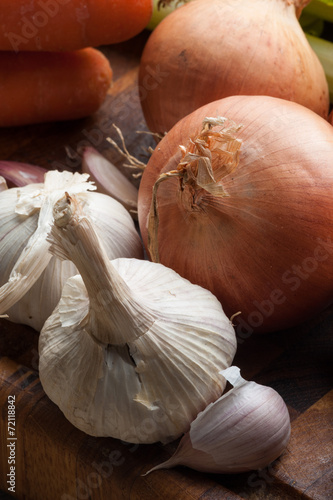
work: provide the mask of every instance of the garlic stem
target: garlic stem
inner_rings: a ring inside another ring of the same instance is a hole
[[[48,239],[52,244],[50,251],[61,257],[71,259],[77,268],[82,278],[88,293],[90,302],[89,313],[89,323],[94,336],[100,343],[117,345],[134,340],[150,327],[155,320],[138,297],[134,297],[128,286],[111,263],[90,219],[83,217],[80,211],[80,205],[67,194],[54,205],[54,224]]]

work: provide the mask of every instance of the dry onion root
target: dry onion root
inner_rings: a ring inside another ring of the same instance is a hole
[[[196,0],[179,7],[165,18],[153,31],[145,46],[141,60],[139,76],[139,85],[141,89],[141,104],[148,127],[154,132],[165,133],[180,119],[204,104],[231,95],[269,95],[297,102],[313,110],[327,119],[329,104],[329,91],[323,67],[308,41],[298,21],[299,15],[308,0],[212,0]]]
[[[298,104],[267,96],[233,96],[206,105],[181,120],[162,140],[152,155],[143,174],[139,190],[138,206],[139,224],[144,244],[152,259],[172,268],[185,278],[210,290],[221,302],[228,317],[241,310],[234,321],[239,341],[256,331],[266,332],[288,328],[304,321],[331,303],[333,288],[333,177],[332,163],[333,151],[333,130],[329,123],[312,111]],[[210,127],[202,126],[205,117],[228,117],[222,125],[212,122]],[[239,129],[231,123],[242,125]]]

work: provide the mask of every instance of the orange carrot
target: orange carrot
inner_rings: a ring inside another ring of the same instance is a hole
[[[104,100],[112,80],[112,71],[108,60],[99,50],[92,48],[87,48],[76,51],[68,52],[18,52],[0,52],[0,127],[46,122],[75,119],[90,115],[98,109]]]
[[[29,51],[56,51],[75,50],[89,46],[96,47],[101,45],[117,43],[130,39],[142,31],[148,23],[152,14],[153,5],[151,0],[14,0],[1,0],[0,15],[0,50]]]

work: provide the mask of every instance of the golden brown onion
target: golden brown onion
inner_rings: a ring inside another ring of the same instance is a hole
[[[233,96],[206,105],[181,120],[160,142],[151,157],[143,174],[139,190],[138,209],[140,229],[146,249],[148,238],[147,226],[153,187],[161,173],[184,168],[178,165],[185,154],[183,145],[189,153],[196,151],[193,142],[200,132],[205,117],[226,117],[242,127],[232,135],[241,142],[233,166],[215,152],[212,157],[213,174],[218,183],[204,186],[194,185],[198,177],[195,171],[197,164],[181,178],[171,178],[160,183],[157,191],[158,237],[159,258],[161,263],[172,268],[185,278],[208,289],[218,297],[225,311],[229,316],[241,311],[234,321],[239,339],[245,338],[254,331],[265,332],[287,328],[304,321],[329,304],[333,296],[333,131],[331,125],[312,111],[296,103],[266,96]],[[225,148],[231,150],[238,142],[229,141]],[[212,127],[212,133],[224,127]],[[227,196],[218,196],[219,189]]]
[[[308,0],[195,0],[177,9],[166,17],[155,29],[148,40],[142,55],[139,76],[139,94],[144,115],[149,129],[160,134],[166,132],[180,119],[204,104],[231,95],[269,95],[300,103],[327,118],[329,106],[328,86],[323,68],[316,55],[310,46],[297,19]]]

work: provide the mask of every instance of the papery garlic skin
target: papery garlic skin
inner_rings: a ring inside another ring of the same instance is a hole
[[[224,313],[220,303],[210,292],[182,278],[175,272],[162,265],[138,259],[108,259],[89,219],[74,214],[67,222],[53,227],[49,238],[52,243],[51,251],[60,256],[71,255],[81,275],[70,278],[65,285],[59,304],[42,329],[39,341],[40,366],[39,372],[42,385],[46,393],[59,407],[72,424],[90,435],[115,437],[128,442],[139,443],[167,442],[175,439],[187,430],[194,417],[220,394],[226,383],[218,372],[230,365],[236,350],[236,338],[232,324]],[[92,271],[87,272],[87,261],[92,262]],[[69,212],[74,201],[69,200]]]
[[[238,367],[232,366],[220,373],[235,386],[204,409],[191,424],[190,429],[182,438],[176,451],[170,459],[148,471],[184,465],[199,471],[214,473],[241,473],[266,467],[281,455],[287,446],[290,437],[291,429],[289,412],[285,403],[281,396],[273,389],[242,378]]]
[[[0,176],[0,192],[8,189],[8,188],[5,178],[2,176]]]
[[[53,203],[63,194],[64,190],[79,197],[86,212],[96,221],[97,230],[104,240],[110,258],[115,258],[120,256],[141,258],[143,255],[142,244],[131,217],[121,204],[106,195],[94,192],[95,186],[88,181],[88,175],[68,172],[49,171],[45,176],[45,182],[41,184],[31,184],[21,188],[13,188],[0,192],[0,314],[6,313],[10,321],[26,324],[39,331],[59,300],[62,288],[68,277],[77,273],[76,268],[70,261],[64,262],[54,258],[48,251],[50,244],[45,240],[53,217]]]

